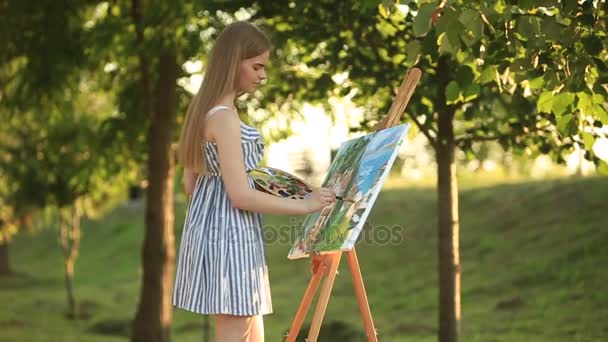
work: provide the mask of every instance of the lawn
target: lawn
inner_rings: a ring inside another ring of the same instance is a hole
[[[460,194],[462,280],[462,341],[608,341],[608,219],[608,178],[592,177],[510,182],[464,182]],[[140,249],[143,236],[143,210],[141,202],[118,207],[102,219],[84,222],[82,246],[76,269],[75,282],[76,295],[87,317],[76,321],[65,320],[66,298],[63,281],[62,260],[55,228],[20,234],[11,247],[11,260],[15,275],[0,279],[0,341],[92,341],[127,341],[129,321],[134,317],[140,284]],[[380,195],[356,249],[380,341],[436,341],[438,303],[436,241],[436,189],[390,180]],[[267,341],[280,341],[290,324],[309,279],[308,259],[289,261],[290,235],[303,219],[267,216],[265,232],[274,308],[274,314],[265,317]],[[320,340],[365,340],[347,263],[343,260],[327,310]],[[172,328],[173,341],[203,341],[203,320],[198,315],[175,310]],[[185,207],[183,196],[176,203],[176,244],[179,240]]]

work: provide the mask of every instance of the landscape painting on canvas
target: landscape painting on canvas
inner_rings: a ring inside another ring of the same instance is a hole
[[[334,189],[336,195],[343,198],[318,212],[307,216],[304,220],[303,225],[297,233],[295,242],[287,258],[293,259],[305,257],[311,254],[321,254],[341,250],[349,250],[353,248],[376,199],[397,155],[398,150],[405,138],[410,125],[404,124],[372,133],[343,143],[336,155],[322,186]]]

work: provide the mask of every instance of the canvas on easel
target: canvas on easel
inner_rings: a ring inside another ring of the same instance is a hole
[[[346,251],[353,248],[386,178],[409,129],[409,125],[403,124],[356,138],[343,143],[339,149],[330,167],[322,186],[333,190],[339,198],[336,202],[316,213],[311,214],[306,217],[288,257],[292,259],[307,257],[312,253],[319,254],[324,254],[341,250]]]

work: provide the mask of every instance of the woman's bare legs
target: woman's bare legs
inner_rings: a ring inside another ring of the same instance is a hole
[[[264,337],[263,320],[261,315],[255,316],[244,316],[222,315],[214,315],[215,323],[215,342],[264,342]]]
[[[264,340],[264,332],[263,317],[262,315],[252,316],[253,323],[252,321],[251,332],[249,338],[249,342],[263,342]]]

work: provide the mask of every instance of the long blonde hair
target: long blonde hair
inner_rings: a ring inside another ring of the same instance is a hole
[[[206,122],[205,117],[207,112],[224,96],[237,90],[239,64],[243,60],[258,56],[271,49],[271,44],[267,36],[254,25],[244,21],[237,21],[225,27],[218,37],[211,51],[203,81],[196,95],[188,107],[179,143],[178,158],[185,168],[191,168],[202,174],[206,173],[207,167],[202,143],[204,139],[203,134]]]

